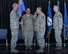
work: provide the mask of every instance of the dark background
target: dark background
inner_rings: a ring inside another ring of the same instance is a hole
[[[0,28],[6,28],[8,31],[8,38],[10,41],[10,35],[11,37],[10,30],[10,22],[9,24],[10,20],[9,21],[10,17],[11,16],[9,16],[12,9],[12,4],[15,2],[19,3],[18,2],[18,0],[0,0]],[[36,7],[41,6],[43,10],[43,11],[45,14],[47,18],[47,10],[48,4],[48,0],[24,0],[25,7],[27,8],[27,7],[31,8],[31,12],[33,15],[36,9]],[[64,0],[59,0],[60,4],[60,10],[63,15],[63,10]],[[53,5],[56,4],[57,4],[57,0],[51,0],[51,5],[53,16],[54,14],[53,9]],[[67,6],[68,8],[68,1],[66,0]],[[54,36],[53,32],[51,36]],[[53,40],[54,40],[54,39],[53,38]]]
[[[0,0],[0,28],[7,28],[8,30],[9,26],[9,20],[10,22],[9,18],[9,15],[12,9],[12,5],[14,2],[18,2],[18,0]],[[47,17],[47,12],[48,0],[24,0],[25,6],[26,8],[29,7],[31,8],[31,13],[33,14],[34,13],[37,6],[41,6],[43,9],[43,11]],[[63,3],[64,5],[63,0],[58,0],[60,1],[60,6],[61,12],[63,15]],[[53,10],[53,5],[56,4],[57,4],[57,0],[51,0],[51,7]],[[68,2],[67,0],[66,0],[67,4]],[[67,5],[68,7],[68,4]]]

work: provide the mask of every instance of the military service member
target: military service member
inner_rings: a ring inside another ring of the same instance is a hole
[[[53,20],[53,27],[55,31],[55,36],[56,42],[57,44],[55,45],[59,47],[56,49],[61,49],[62,43],[61,37],[61,33],[63,25],[62,15],[58,10],[58,6],[56,5],[54,5],[54,10],[55,14]]]
[[[24,37],[26,49],[32,49],[31,46],[32,46],[33,36],[33,17],[35,17],[31,14],[30,13],[30,8],[27,8],[25,16],[24,14],[21,21],[21,26],[23,35]]]
[[[42,8],[40,7],[38,7],[35,13],[34,18],[34,27],[36,36],[37,42],[40,47],[40,49],[36,52],[43,52],[43,51],[45,44],[44,36],[45,32],[45,27],[46,23],[44,22],[46,22],[44,13],[42,12]]]
[[[19,51],[15,49],[17,40],[18,40],[18,36],[19,24],[19,17],[18,17],[16,12],[18,5],[19,4],[15,3],[12,5],[13,9],[10,14],[10,25],[12,37],[11,40],[11,52],[17,52]]]

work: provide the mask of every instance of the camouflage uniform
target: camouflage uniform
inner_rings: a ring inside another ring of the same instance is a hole
[[[22,18],[21,22],[24,23],[20,26],[22,26],[21,29],[22,27],[22,31],[25,41],[25,46],[27,47],[31,47],[32,46],[33,34],[33,15],[30,14],[29,17],[26,13]]]
[[[36,33],[36,37],[38,44],[41,48],[44,48],[45,44],[44,36],[45,32],[45,23],[46,25],[45,21],[46,23],[45,16],[43,13],[41,13],[39,14],[37,15],[39,16],[35,15],[34,16],[34,28]]]
[[[12,37],[11,42],[11,49],[15,49],[16,45],[16,41],[18,40],[18,36],[19,26],[19,20],[18,22],[19,18],[16,13],[16,12],[12,10],[10,14],[10,25]]]
[[[58,13],[55,13],[53,20],[53,27],[55,30],[55,37],[57,44],[57,46],[62,46],[61,33],[63,25],[62,14],[60,12],[56,12]],[[60,27],[60,28],[59,29],[59,27]]]

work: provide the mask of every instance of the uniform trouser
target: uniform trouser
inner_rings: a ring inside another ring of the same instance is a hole
[[[11,31],[12,36],[11,41],[11,50],[14,50],[16,46],[16,43],[18,39],[18,32],[19,30],[15,28],[12,28]]]
[[[31,47],[32,46],[33,38],[33,31],[24,31],[24,32],[25,44],[26,47]]]
[[[61,48],[62,44],[61,34],[61,30],[55,29],[55,37],[57,46],[60,46]]]
[[[37,42],[40,47],[40,48],[44,48],[45,47],[45,43],[44,36],[45,32],[36,32],[35,30]]]

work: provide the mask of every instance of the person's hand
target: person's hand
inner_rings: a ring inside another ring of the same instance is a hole
[[[24,23],[23,22],[19,22],[20,25]]]
[[[58,30],[61,30],[61,27],[58,27]]]
[[[20,14],[20,17],[22,17],[22,14]]]
[[[34,14],[34,17],[38,16],[37,15],[36,11]]]
[[[36,11],[34,14],[37,15]]]

